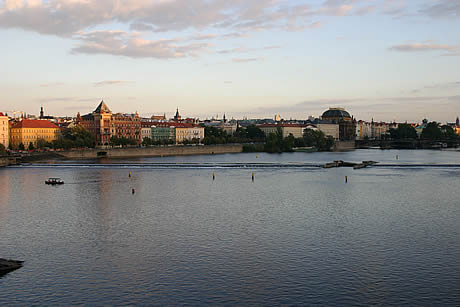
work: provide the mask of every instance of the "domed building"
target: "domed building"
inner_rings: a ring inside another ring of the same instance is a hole
[[[340,141],[348,141],[355,140],[356,130],[356,123],[353,117],[346,111],[342,108],[330,108],[329,110],[325,111],[322,115],[321,119],[324,121],[328,121],[339,125],[339,137]]]

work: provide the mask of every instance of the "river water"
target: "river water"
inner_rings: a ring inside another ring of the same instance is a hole
[[[37,164],[0,169],[0,257],[25,260],[24,267],[0,277],[0,305],[316,305],[433,305],[460,306],[460,151],[398,151],[358,150],[345,153],[246,154],[157,158],[130,160],[73,161],[62,164]],[[380,166],[357,170],[349,168],[323,169],[315,165],[339,159],[349,161],[375,160],[381,162]],[[46,186],[43,181],[49,177],[61,177],[66,183],[61,186]]]

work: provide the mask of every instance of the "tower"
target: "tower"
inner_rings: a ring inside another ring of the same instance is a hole
[[[176,110],[176,115],[175,113],[174,120],[176,121],[180,121],[181,120],[181,116],[180,116],[178,108]]]
[[[43,119],[44,117],[44,113],[43,106],[41,106],[40,113],[40,117],[38,118]]]
[[[460,126],[460,121],[458,116],[456,119],[456,126]]]

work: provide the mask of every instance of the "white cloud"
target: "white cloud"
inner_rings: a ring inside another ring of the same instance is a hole
[[[234,58],[231,60],[235,63],[244,63],[253,62],[264,61],[264,58],[262,57],[256,57],[254,58]]]
[[[460,46],[440,44],[437,44],[433,42],[425,42],[421,43],[409,43],[391,46],[389,50],[404,52],[423,52],[442,51],[446,53],[443,55],[448,55],[453,56],[460,55]]]
[[[92,86],[99,87],[110,85],[120,85],[132,83],[131,81],[119,80],[104,80],[106,81],[94,82]]]
[[[80,34],[78,38],[80,42],[72,50],[73,53],[96,54],[107,54],[137,58],[158,58],[162,59],[177,58],[182,58],[188,56],[198,56],[201,52],[205,52],[212,45],[208,43],[183,43],[183,39],[172,39],[150,40],[142,39],[138,33],[132,33],[121,31],[94,31]]]

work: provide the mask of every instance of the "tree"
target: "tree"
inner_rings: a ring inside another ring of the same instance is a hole
[[[19,150],[25,150],[25,147],[23,143],[20,143],[18,147]]]
[[[35,148],[33,142],[30,142],[28,148],[28,150],[34,150]]]
[[[153,145],[153,142],[151,138],[147,137],[146,136],[143,140],[142,145],[147,146]]]
[[[305,128],[303,137],[305,145],[315,147],[317,150],[322,151],[330,151],[333,147],[335,143],[334,137],[330,136],[326,136],[322,131],[310,129],[306,129]]]
[[[124,147],[128,145],[136,145],[137,143],[135,139],[123,137],[119,138],[120,137],[111,137],[110,142],[110,144],[114,146],[118,146],[120,145]]]
[[[216,127],[205,127],[205,137],[210,137],[212,136],[217,137],[224,138],[228,135],[227,134],[223,129]]]
[[[415,129],[415,128],[408,124],[401,124],[395,129],[390,129],[390,136],[393,140],[412,139],[416,139],[417,137],[417,133]]]
[[[431,122],[426,125],[426,127],[422,130],[421,137],[422,139],[431,140],[441,140],[442,138],[442,133],[441,128],[440,128],[438,123],[434,122]]]
[[[265,133],[259,128],[255,125],[251,125],[247,127],[246,128],[246,134],[247,138],[254,140],[263,140],[265,137]]]
[[[4,155],[6,153],[5,146],[2,144],[0,144],[0,155]]]
[[[441,128],[442,138],[445,140],[453,141],[457,139],[458,139],[458,135],[457,135],[452,127],[447,125],[442,125]]]
[[[288,137],[284,138],[283,137],[283,133],[282,128],[278,125],[276,133],[271,133],[267,136],[264,148],[266,152],[274,153],[289,152],[293,151],[295,140],[294,136],[291,133]]]
[[[37,139],[36,145],[37,143],[37,148],[42,149],[46,147],[51,147],[48,145],[50,145],[47,141],[41,138],[39,139]]]

